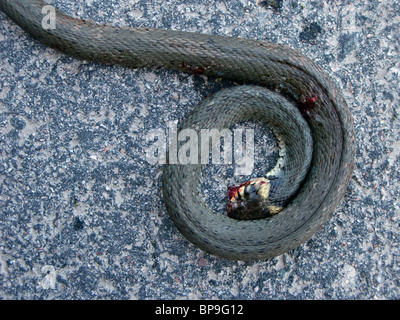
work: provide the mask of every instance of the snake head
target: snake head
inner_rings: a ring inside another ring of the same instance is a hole
[[[238,220],[251,220],[265,218],[269,217],[279,212],[283,208],[272,205],[269,200],[269,196],[271,185],[269,180],[264,178],[259,178],[245,182],[238,186],[229,186],[227,195],[228,199],[227,212],[227,216]]]

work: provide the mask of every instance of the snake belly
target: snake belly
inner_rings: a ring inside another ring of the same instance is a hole
[[[134,68],[160,68],[227,79],[262,88],[262,94],[268,96],[267,90],[273,94],[277,92],[294,103],[303,114],[311,131],[313,151],[309,170],[295,197],[280,213],[266,219],[248,220],[236,220],[223,215],[213,213],[203,201],[199,184],[202,165],[168,165],[164,166],[163,183],[164,200],[169,214],[183,235],[200,248],[212,254],[231,259],[249,260],[270,258],[291,250],[310,238],[326,221],[344,195],[353,170],[355,149],[355,137],[352,117],[344,99],[338,88],[322,69],[302,54],[285,46],[267,42],[178,31],[144,28],[124,28],[102,25],[70,17],[57,10],[55,30],[42,28],[43,7],[48,4],[40,0],[0,0],[0,9],[33,37],[46,45],[78,58],[108,64],[118,64]],[[223,108],[215,108],[209,113],[201,111],[207,106],[201,103],[193,113],[224,119],[227,115]],[[191,125],[190,119],[183,122]],[[254,90],[246,88],[246,93]],[[253,109],[263,108],[257,105]]]

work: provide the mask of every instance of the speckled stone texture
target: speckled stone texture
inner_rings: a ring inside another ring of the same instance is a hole
[[[322,230],[309,241],[295,250],[271,260],[255,262],[234,262],[217,258],[199,250],[182,237],[170,220],[164,208],[161,192],[161,165],[151,165],[146,160],[146,134],[153,128],[167,129],[168,121],[179,120],[204,97],[229,84],[203,77],[158,70],[132,70],[77,61],[45,47],[30,38],[4,15],[0,15],[0,298],[5,299],[360,299],[400,299],[400,251],[399,247],[400,211],[400,109],[399,105],[400,79],[400,2],[396,0],[338,1],[287,0],[277,1],[212,0],[166,1],[118,0],[52,1],[57,7],[74,16],[120,26],[143,26],[184,30],[266,40],[286,44],[299,50],[323,66],[339,84],[354,116],[357,144],[355,171],[345,198]],[[224,176],[229,169],[207,171],[216,182],[209,187],[224,193],[231,181]]]

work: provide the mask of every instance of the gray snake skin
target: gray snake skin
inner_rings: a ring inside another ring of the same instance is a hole
[[[181,124],[181,128],[228,128],[239,121],[260,119],[277,130],[281,130],[283,135],[295,132],[305,144],[312,144],[312,157],[298,150],[291,152],[293,161],[304,162],[309,156],[311,163],[294,197],[281,212],[268,218],[253,220],[239,220],[211,212],[202,197],[199,185],[202,165],[164,165],[163,190],[164,200],[169,214],[182,234],[200,248],[212,254],[231,259],[249,260],[270,258],[291,250],[310,238],[326,221],[344,195],[353,170],[355,149],[355,137],[352,118],[345,101],[338,88],[318,66],[303,55],[285,46],[266,42],[186,32],[145,28],[122,28],[102,25],[70,17],[56,10],[56,29],[42,29],[43,7],[48,4],[40,0],[0,0],[0,9],[33,37],[46,45],[78,58],[108,64],[118,64],[134,68],[160,68],[233,80],[245,85],[222,91],[199,105]],[[273,120],[284,113],[278,107],[284,104],[296,105],[303,117],[307,123],[312,136],[302,133],[300,128],[285,119],[292,116],[283,115],[279,121]],[[275,110],[270,113],[264,110],[269,109]]]

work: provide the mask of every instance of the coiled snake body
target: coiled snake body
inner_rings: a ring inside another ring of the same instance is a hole
[[[252,220],[238,220],[219,214],[212,213],[203,200],[198,187],[202,165],[165,165],[163,175],[163,195],[169,214],[181,232],[197,246],[210,253],[232,259],[248,260],[270,258],[292,249],[308,239],[323,225],[344,195],[352,173],[355,149],[355,137],[352,119],[345,101],[337,87],[319,67],[303,55],[285,46],[266,42],[177,31],[141,28],[121,28],[101,25],[72,18],[56,10],[56,29],[46,29],[42,27],[43,14],[41,9],[47,4],[40,0],[0,0],[0,9],[31,35],[43,43],[75,57],[108,64],[115,63],[131,67],[162,68],[234,80],[246,84],[223,91],[198,106],[182,123],[181,128],[228,128],[238,121],[260,119],[285,137],[289,155],[288,165],[306,178],[295,182],[296,190],[287,193],[295,196],[281,212],[267,218]],[[294,103],[307,121],[308,129],[303,128],[302,117],[290,108]],[[305,152],[293,142],[298,136],[301,143],[311,146]],[[284,194],[293,182],[289,182],[282,188]],[[282,111],[281,106],[291,111]],[[303,133],[309,129],[312,134]]]

